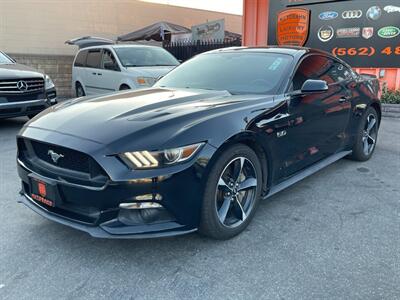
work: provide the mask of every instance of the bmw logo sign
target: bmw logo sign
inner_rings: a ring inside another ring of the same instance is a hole
[[[368,19],[373,21],[377,20],[381,17],[382,13],[382,11],[380,7],[378,6],[373,6],[369,8],[366,15]]]

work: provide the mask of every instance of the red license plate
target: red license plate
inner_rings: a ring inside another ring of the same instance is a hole
[[[31,197],[36,201],[40,202],[46,205],[53,207],[55,206],[53,201],[47,198],[48,194],[48,187],[46,183],[42,181],[37,180],[33,180],[33,184]]]

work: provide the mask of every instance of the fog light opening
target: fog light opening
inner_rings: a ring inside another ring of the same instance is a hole
[[[135,202],[133,203],[122,203],[118,206],[122,209],[130,209],[128,210],[135,209],[143,209],[158,208],[162,208],[162,207],[159,203],[153,202]]]

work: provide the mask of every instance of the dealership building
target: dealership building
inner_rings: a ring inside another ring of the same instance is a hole
[[[374,75],[380,79],[382,86],[392,89],[400,90],[400,0],[244,0],[243,29],[244,45],[287,45],[306,46],[321,49],[331,53],[345,60],[360,73],[366,73]]]

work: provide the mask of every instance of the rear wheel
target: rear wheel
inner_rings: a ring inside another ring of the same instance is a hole
[[[379,122],[379,118],[377,113],[374,108],[370,107],[362,118],[358,128],[355,145],[354,145],[352,154],[350,157],[351,159],[359,161],[365,161],[370,159],[375,149],[378,136]]]
[[[260,162],[255,152],[250,148],[242,144],[238,144],[227,149],[217,160],[211,170],[206,185],[202,207],[200,229],[200,233],[216,239],[228,239],[240,233],[247,227],[254,215],[261,194],[262,186],[262,170]]]
[[[84,90],[81,84],[79,83],[77,83],[76,86],[76,97],[82,97],[86,95]]]

